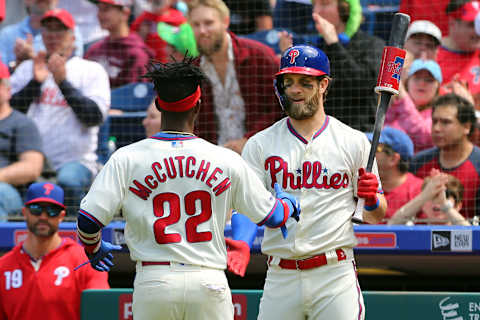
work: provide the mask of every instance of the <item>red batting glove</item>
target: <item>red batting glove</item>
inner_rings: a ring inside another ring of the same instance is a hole
[[[237,275],[244,277],[250,258],[250,248],[246,242],[241,240],[236,240],[225,238],[225,240],[227,247],[227,264],[228,270]]]
[[[370,172],[366,172],[365,168],[360,168],[358,173],[359,173],[358,185],[357,192],[358,197],[365,199],[365,205],[371,207],[376,205],[377,201],[377,194],[379,183],[375,174]]]

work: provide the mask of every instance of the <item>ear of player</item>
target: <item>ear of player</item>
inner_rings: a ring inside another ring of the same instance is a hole
[[[378,179],[377,179],[376,175],[370,172],[366,172],[365,168],[360,168],[358,173],[359,175],[357,193],[358,197],[365,199],[365,203],[364,208],[369,211],[375,210],[379,205],[379,200],[377,196],[378,189],[379,185]]]

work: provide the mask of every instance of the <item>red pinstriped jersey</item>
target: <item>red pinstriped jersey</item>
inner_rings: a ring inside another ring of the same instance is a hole
[[[80,304],[82,291],[86,289],[108,289],[109,285],[107,279],[109,274],[96,271],[89,265],[73,271],[75,267],[88,259],[80,245],[69,238],[64,238],[61,245],[56,249],[43,256],[36,270],[29,255],[22,248],[23,243],[16,246],[9,252],[0,258],[0,320],[11,320],[15,319],[30,320],[46,319],[51,320],[80,320]]]

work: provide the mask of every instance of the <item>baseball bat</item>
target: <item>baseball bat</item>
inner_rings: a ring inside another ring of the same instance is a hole
[[[384,49],[375,92],[380,95],[379,103],[377,108],[372,140],[366,168],[366,172],[371,172],[373,166],[376,150],[379,142],[380,134],[384,124],[386,114],[390,101],[392,95],[397,94],[400,81],[400,76],[405,58],[405,50],[402,50],[406,34],[410,21],[410,16],[402,13],[396,13],[393,19],[389,38],[387,45]],[[363,218],[364,198],[358,198],[357,206],[352,218],[352,222],[360,224],[364,223]]]

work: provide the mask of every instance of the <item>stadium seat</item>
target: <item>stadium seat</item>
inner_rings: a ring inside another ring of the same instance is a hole
[[[116,109],[121,110],[125,112],[131,112],[146,111],[148,107],[152,101],[154,96],[153,84],[145,82],[134,82],[111,90],[111,109]]]
[[[274,50],[276,54],[280,54],[281,53],[278,45],[279,41],[278,32],[284,30],[279,28],[279,29],[264,30],[255,32],[250,34],[239,36],[241,37],[250,39],[258,41],[268,46]]]
[[[99,162],[104,164],[108,160],[110,152],[108,149],[108,141],[111,137],[115,137],[117,148],[124,146],[137,141],[145,137],[145,132],[142,123],[142,121],[146,114],[146,111],[153,100],[155,95],[152,83],[137,82],[125,85],[111,90],[111,109],[123,110],[123,114],[110,114],[100,128],[98,136],[98,144],[97,153]]]

